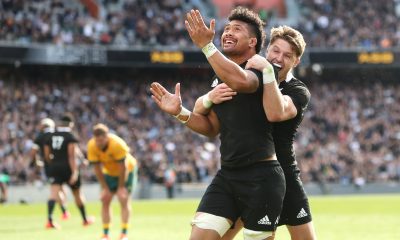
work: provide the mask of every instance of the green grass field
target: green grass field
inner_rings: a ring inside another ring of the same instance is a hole
[[[311,197],[311,203],[317,235],[320,240],[400,240],[400,195],[369,195],[367,196],[343,196]],[[99,211],[100,203],[94,203],[88,204],[88,212],[96,217],[97,222],[92,226],[86,228],[82,227],[80,217],[74,205],[70,203],[69,208],[72,214],[72,219],[63,222],[57,221],[63,228],[59,230],[44,230],[46,205],[44,204],[18,205],[9,204],[0,206],[0,240],[87,240],[99,239],[101,232],[101,228]],[[198,200],[173,200],[171,201],[133,201],[133,216],[129,235],[130,239],[151,240],[163,239],[168,240],[187,240],[191,229],[189,223],[197,206]],[[119,207],[115,203],[113,207],[115,218],[111,230],[111,239],[118,239],[119,231]],[[276,239],[290,239],[285,227],[279,227]],[[57,206],[56,216],[61,215]],[[242,235],[238,235],[237,239],[242,239]]]

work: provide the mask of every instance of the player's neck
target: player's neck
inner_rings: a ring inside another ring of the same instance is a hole
[[[109,141],[108,139],[106,143],[101,150],[104,152],[108,149],[109,145]]]
[[[292,71],[292,69],[290,69],[284,76],[280,77],[279,76],[278,83],[279,84],[284,81],[289,81],[294,77]]]
[[[233,55],[227,56],[229,59],[239,65],[247,61],[256,54],[254,51],[248,51],[243,54],[239,55]]]

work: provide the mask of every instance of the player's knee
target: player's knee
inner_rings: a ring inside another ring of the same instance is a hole
[[[201,229],[205,229],[212,230],[216,231],[219,235],[221,237],[230,229],[231,225],[227,219],[226,218],[207,213],[202,213],[198,215],[192,220],[191,224]]]
[[[127,195],[117,195],[117,196],[119,200],[119,201],[124,202],[128,201],[129,197],[130,197],[129,194]]]
[[[102,196],[101,199],[102,204],[105,205],[109,205],[111,203],[112,197],[113,196]]]
[[[273,240],[275,235],[275,232],[271,231],[258,231],[250,230],[245,228],[243,231],[244,240]]]

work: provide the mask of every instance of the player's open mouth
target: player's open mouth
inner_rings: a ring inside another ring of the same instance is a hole
[[[273,65],[280,70],[284,67],[283,66],[282,64],[275,63],[277,62],[272,62]]]
[[[224,48],[229,48],[235,46],[237,42],[235,39],[230,38],[226,38],[225,40],[224,38],[223,44]]]
[[[282,65],[277,63],[273,63],[274,66],[280,70],[282,69]]]

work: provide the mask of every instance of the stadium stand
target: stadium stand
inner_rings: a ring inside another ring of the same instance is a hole
[[[75,114],[82,150],[91,135],[91,126],[98,122],[106,123],[131,146],[134,154],[141,162],[140,171],[141,177],[160,183],[166,164],[173,165],[179,182],[204,182],[217,171],[219,157],[218,140],[205,138],[192,133],[172,118],[156,110],[154,104],[149,97],[148,88],[151,81],[162,81],[172,89],[174,83],[181,81],[185,106],[191,109],[196,98],[206,92],[210,75],[207,71],[182,70],[177,67],[158,69],[137,70],[132,73],[119,69],[82,68],[69,70],[63,68],[38,66],[38,71],[1,66],[0,71],[0,172],[10,173],[12,184],[24,183],[35,180],[33,172],[29,167],[28,155],[40,119],[48,116],[56,119],[62,113],[69,111]],[[337,80],[308,82],[312,95],[311,104],[296,140],[296,149],[304,182],[338,182],[347,184],[357,182],[400,181],[400,107],[396,103],[400,101],[400,85],[372,79],[359,82]],[[26,45],[35,44],[78,45],[85,44],[137,49],[145,46],[152,47],[167,46],[171,49],[190,49],[192,44],[184,28],[183,22],[184,12],[195,6],[206,13],[206,19],[216,16],[218,11],[209,7],[211,0],[125,0],[109,0],[97,1],[98,9],[87,10],[79,1],[43,0],[2,0],[0,4],[0,42]],[[372,1],[342,0],[297,0],[301,15],[298,27],[304,33],[309,47],[328,49],[353,47],[366,48],[385,48],[399,46],[399,30],[400,2],[393,0]],[[85,171],[85,179],[89,181],[94,178],[90,171]],[[264,19],[269,20],[271,13],[262,12]],[[280,1],[273,1],[285,10]],[[94,2],[85,1],[88,5]]]
[[[60,45],[69,44],[92,44],[115,45],[120,47],[135,46],[139,47],[144,45],[148,46],[173,45],[182,47],[187,46],[192,46],[191,42],[187,37],[183,19],[187,10],[193,7],[207,9],[207,1],[192,0],[188,1],[179,0],[149,1],[139,0],[117,1],[105,1],[99,2],[99,12],[97,17],[76,1],[64,1],[36,0],[34,1],[1,1],[0,6],[1,13],[0,18],[0,39],[4,42],[11,42],[19,44],[40,43],[51,43]]]
[[[298,0],[301,10],[301,16],[299,25],[299,29],[306,35],[306,40],[309,47],[334,48],[358,47],[365,48],[378,48],[376,47],[387,48],[400,45],[399,39],[400,35],[399,29],[400,11],[400,2],[392,0],[372,1],[342,0]]]
[[[0,85],[1,111],[0,120],[0,169],[11,174],[13,183],[22,183],[29,180],[28,153],[40,119],[47,116],[55,118],[66,111],[74,112],[77,122],[77,132],[81,141],[81,148],[85,148],[85,143],[91,135],[91,127],[94,123],[103,122],[109,125],[115,132],[126,140],[141,163],[141,176],[156,182],[161,178],[165,164],[174,164],[179,182],[198,182],[205,181],[217,171],[219,157],[218,140],[210,140],[190,132],[173,118],[157,111],[149,96],[148,88],[151,81],[162,81],[170,90],[177,81],[182,83],[183,103],[189,108],[193,107],[195,99],[207,91],[209,72],[194,75],[189,72],[183,73],[175,71],[160,72],[148,70],[131,75],[104,70],[97,75],[81,73],[80,77],[73,73],[82,71],[43,72],[18,72],[2,70]],[[337,182],[350,184],[357,178],[367,182],[384,181],[398,181],[400,176],[400,105],[400,85],[377,82],[354,82],[332,81],[334,82],[308,82],[312,95],[312,101],[296,140],[296,150],[304,181]],[[91,171],[86,171],[86,180],[92,179]]]
[[[157,169],[162,163],[175,164],[179,179],[184,182],[194,182],[203,181],[217,169],[218,151],[217,143],[203,138],[190,132],[172,118],[157,111],[148,93],[149,84],[153,81],[160,80],[167,83],[171,87],[173,83],[184,79],[176,74],[166,78],[162,72],[157,75],[140,74],[132,79],[106,74],[102,76],[73,78],[67,74],[57,77],[49,77],[44,74],[31,73],[27,75],[11,75],[1,78],[0,87],[0,95],[2,102],[0,109],[1,114],[0,123],[1,132],[0,141],[0,169],[9,173],[12,177],[13,182],[25,182],[30,174],[28,169],[29,159],[28,154],[40,119],[46,116],[56,118],[66,111],[74,112],[77,120],[77,127],[82,149],[86,148],[85,144],[91,136],[91,128],[94,123],[102,122],[108,125],[131,146],[134,154],[140,160],[142,169],[150,169],[142,173],[148,173],[154,182],[163,174]],[[206,91],[204,83],[197,86],[200,80],[192,82],[186,81],[183,87],[183,97],[187,106],[194,106],[195,97],[199,96]]]

